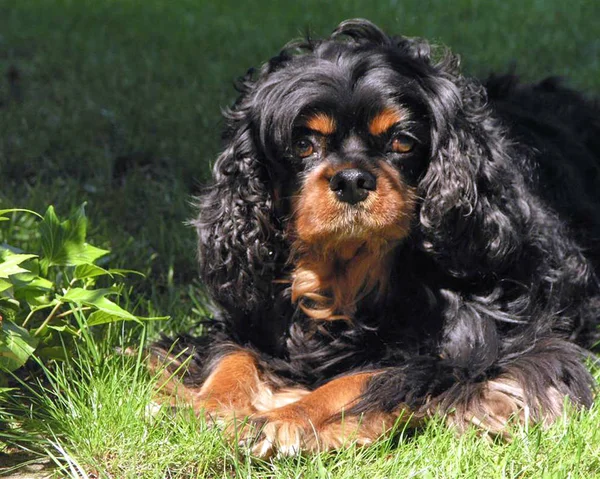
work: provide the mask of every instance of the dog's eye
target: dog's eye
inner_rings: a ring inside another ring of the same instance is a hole
[[[301,158],[305,158],[313,154],[315,149],[314,145],[308,138],[302,138],[294,142],[293,149],[295,155]]]
[[[407,135],[397,135],[392,141],[391,145],[391,149],[393,152],[402,154],[405,153],[409,153],[414,148],[415,144],[415,140]]]

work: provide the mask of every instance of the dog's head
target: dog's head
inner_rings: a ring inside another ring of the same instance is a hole
[[[419,249],[435,256],[456,274],[466,274],[460,255],[467,248],[458,244],[473,227],[465,219],[477,209],[478,183],[493,181],[484,172],[494,160],[492,151],[502,151],[486,131],[494,128],[485,111],[481,89],[458,75],[456,59],[447,53],[434,62],[429,44],[424,41],[388,36],[368,21],[352,20],[342,23],[327,40],[292,43],[264,66],[257,75],[249,74],[240,84],[241,96],[227,114],[226,147],[214,166],[214,183],[200,199],[198,225],[202,274],[217,301],[250,309],[271,297],[274,281],[286,279],[285,264],[289,268],[292,296],[312,317],[326,319],[352,316],[358,297],[378,286],[384,288],[390,252],[407,241],[417,241]],[[481,252],[491,262],[506,242]]]

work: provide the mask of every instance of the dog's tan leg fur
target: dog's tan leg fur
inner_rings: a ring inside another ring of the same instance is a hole
[[[360,445],[369,444],[393,427],[403,409],[399,407],[396,411],[389,413],[381,411],[358,416],[343,414],[356,404],[364,391],[368,380],[374,376],[376,372],[354,374],[336,379],[324,385],[297,401],[286,406],[252,417],[253,421],[262,427],[260,434],[253,447],[252,454],[261,457],[268,457],[275,454],[292,455],[301,452],[312,452],[329,450],[338,448],[348,441],[354,441]]]
[[[198,414],[204,414],[211,419],[228,421],[237,419],[241,420],[253,414],[284,406],[293,402],[309,393],[303,388],[293,388],[281,387],[276,379],[261,371],[253,354],[247,351],[240,350],[229,354],[220,359],[208,377],[200,387],[191,387],[182,383],[177,376],[163,373],[165,382],[163,386],[165,391],[171,393],[173,397],[190,404]]]

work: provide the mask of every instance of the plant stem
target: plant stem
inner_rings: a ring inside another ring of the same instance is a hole
[[[33,336],[37,336],[49,323],[53,318],[59,308],[63,303],[59,300],[50,313],[44,321],[36,330]]]
[[[90,307],[81,307],[74,310],[72,310],[66,311],[56,316],[56,318],[63,318],[69,315],[71,315],[77,312],[87,311],[93,309]]]
[[[53,319],[57,312],[59,308],[63,303],[59,300],[43,323],[36,329],[34,336],[37,336],[49,323]],[[69,284],[67,288],[62,292],[64,296],[70,289],[76,280],[77,279],[72,279]]]

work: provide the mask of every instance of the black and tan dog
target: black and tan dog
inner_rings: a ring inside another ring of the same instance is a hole
[[[225,146],[214,167],[214,182],[199,199],[197,220],[201,276],[219,309],[206,337],[181,336],[173,352],[192,354],[192,372],[184,377],[178,392],[214,418],[246,417],[261,427],[253,447],[256,455],[335,449],[349,439],[368,445],[402,417],[416,424],[439,414],[460,431],[471,424],[500,435],[511,417],[548,424],[562,414],[566,397],[573,405],[587,407],[592,403],[593,381],[584,363],[598,336],[596,329],[600,312],[600,290],[596,275],[600,257],[600,108],[552,78],[535,85],[522,85],[512,76],[494,77],[483,83],[461,76],[456,58],[445,51],[437,59],[426,41],[389,36],[365,20],[343,22],[328,39],[292,43],[254,74],[249,73],[240,84],[240,98],[226,114]]]

